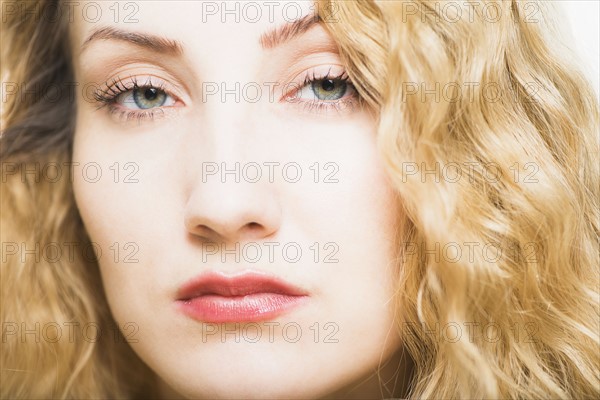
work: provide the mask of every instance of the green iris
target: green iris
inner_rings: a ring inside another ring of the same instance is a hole
[[[165,92],[153,87],[143,87],[141,88],[135,88],[133,91],[133,99],[136,105],[141,109],[148,109],[153,108],[160,107],[166,102],[167,96]]]
[[[337,100],[343,97],[346,93],[348,86],[345,80],[339,79],[323,79],[319,80],[314,80],[311,84],[312,91],[319,100]]]

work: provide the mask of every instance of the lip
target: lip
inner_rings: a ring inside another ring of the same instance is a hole
[[[271,320],[299,306],[308,300],[308,294],[302,290],[284,281],[272,276],[256,272],[245,272],[234,275],[226,275],[221,273],[209,272],[187,282],[178,290],[176,303],[179,310],[189,317],[202,322],[222,323],[227,322],[255,322]]]

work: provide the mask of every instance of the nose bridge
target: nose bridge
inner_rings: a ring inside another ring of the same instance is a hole
[[[199,121],[198,133],[211,144],[211,157],[217,159],[226,159],[230,161],[239,160],[245,157],[253,157],[248,146],[253,137],[256,130],[256,111],[259,105],[254,102],[248,101],[244,93],[244,84],[238,80],[227,79],[229,80],[215,80],[203,83],[202,101],[201,108],[203,109],[202,116]]]
[[[239,109],[244,105],[249,105],[255,103],[260,100],[261,88],[258,82],[251,80],[229,80],[215,80],[202,82],[202,87],[201,100],[204,105],[213,106],[217,104],[227,105],[230,108],[235,108]]]
[[[194,85],[196,91],[194,108],[199,114],[195,116],[198,126],[195,134],[200,133],[203,141],[207,146],[207,157],[215,160],[238,161],[245,157],[253,158],[254,156],[248,148],[246,142],[251,140],[255,129],[256,112],[262,99],[266,97],[260,93],[258,97],[251,89],[257,86],[255,82],[259,80],[264,61],[256,57],[257,45],[252,38],[237,34],[238,24],[228,26],[229,31],[223,30],[214,40],[199,47],[192,57],[200,67],[196,74],[198,78]],[[219,24],[219,29],[223,29],[225,25]],[[240,47],[240,40],[244,45]]]

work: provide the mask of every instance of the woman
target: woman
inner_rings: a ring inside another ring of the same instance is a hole
[[[2,398],[127,398],[595,398],[599,397],[598,140],[598,103],[590,87],[552,37],[543,4],[517,1],[459,2],[400,1],[250,2],[63,2],[46,0],[3,2],[4,109],[2,135]]]

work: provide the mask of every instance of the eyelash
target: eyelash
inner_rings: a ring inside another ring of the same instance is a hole
[[[331,69],[324,75],[318,75],[313,71],[311,77],[311,72],[307,73],[303,82],[299,89],[292,94],[294,94],[316,81],[323,81],[328,80],[339,81],[348,85],[353,93],[349,98],[330,101],[319,100],[313,101],[297,101],[300,103],[305,103],[304,107],[305,111],[317,113],[326,112],[332,109],[337,112],[341,112],[353,107],[361,102],[361,98],[349,78],[345,70],[337,76],[331,75]],[[293,96],[287,93],[284,97],[288,99]]]
[[[337,112],[341,112],[356,105],[361,103],[361,98],[345,71],[336,76],[332,76],[330,70],[324,75],[317,75],[313,70],[312,77],[310,72],[307,73],[300,88],[284,95],[284,100],[293,103],[303,103],[304,111],[310,112],[318,114],[332,110]],[[110,115],[116,115],[118,119],[127,121],[134,120],[142,121],[147,120],[153,120],[158,115],[164,115],[164,107],[157,107],[146,110],[135,110],[122,107],[118,104],[118,97],[133,90],[152,87],[172,97],[174,97],[165,87],[164,83],[153,84],[149,78],[144,84],[138,84],[137,77],[130,77],[125,84],[120,77],[106,83],[104,89],[98,89],[94,95],[94,97],[99,104],[99,109],[106,107]],[[338,81],[347,84],[353,93],[350,97],[332,101],[321,100],[303,101],[298,100],[290,101],[289,99],[295,94],[309,85],[316,81],[323,81],[328,80]]]
[[[107,83],[105,89],[99,89],[93,96],[100,105],[98,109],[106,107],[110,115],[116,115],[118,119],[123,119],[127,121],[136,119],[140,122],[146,120],[153,120],[159,114],[164,115],[164,111],[161,107],[149,109],[146,111],[127,109],[119,106],[117,101],[120,96],[133,90],[150,87],[155,88],[169,95],[169,92],[162,83],[157,84],[153,84],[150,77],[145,84],[139,85],[136,77],[130,77],[127,84],[120,78],[113,79],[110,83]]]

